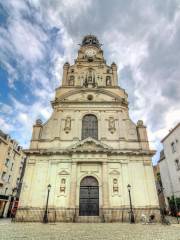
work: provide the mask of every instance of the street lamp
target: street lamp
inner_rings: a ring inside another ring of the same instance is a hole
[[[48,188],[48,192],[47,197],[46,206],[43,219],[43,223],[48,223],[48,207],[49,195],[51,187],[50,183],[47,187]]]
[[[8,217],[11,217],[12,219],[12,221],[15,217],[15,210],[17,209],[14,208],[15,206],[16,197],[17,193],[17,188],[13,188],[12,190],[12,194],[10,196],[10,201],[9,199],[10,203],[8,211]]]
[[[175,195],[173,193],[174,202],[175,206],[175,210],[176,214],[177,222],[179,225],[179,213],[177,204]]]
[[[131,191],[131,185],[129,184],[128,183],[127,187],[129,194],[130,210],[130,223],[135,223],[135,220],[133,211],[132,207],[131,194],[130,189]]]

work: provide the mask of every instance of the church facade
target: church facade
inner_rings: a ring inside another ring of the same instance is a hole
[[[65,63],[63,67],[62,85],[56,89],[55,98],[52,102],[53,112],[49,120],[44,124],[38,119],[34,125],[30,147],[26,152],[28,156],[27,165],[21,195],[19,207],[16,216],[16,221],[42,221],[47,202],[48,186],[50,184],[48,204],[48,221],[85,221],[93,217],[94,221],[106,222],[117,221],[129,221],[130,197],[135,220],[138,221],[142,213],[147,214],[152,213],[159,217],[159,208],[151,160],[154,153],[149,147],[146,128],[140,119],[136,124],[131,121],[128,111],[128,96],[124,89],[118,86],[117,67],[115,63],[107,65],[103,55],[103,51],[97,38],[92,35],[87,35],[83,39],[74,64]],[[126,189],[128,185],[132,186],[130,190]]]

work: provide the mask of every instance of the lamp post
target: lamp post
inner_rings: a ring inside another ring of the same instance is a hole
[[[15,187],[12,191],[12,196],[11,194],[12,198],[12,203],[10,215],[12,219],[12,222],[15,217],[16,212],[15,205],[16,198],[18,191],[17,187],[16,189]]]
[[[43,223],[48,223],[48,207],[49,195],[51,187],[50,183],[47,187],[48,187],[48,191],[47,196],[46,206],[43,219]]]
[[[179,223],[179,217],[178,212],[179,214],[178,209],[178,208],[175,195],[173,194],[174,201],[175,207],[176,217],[178,225]]]
[[[130,189],[131,191],[131,185],[129,184],[128,183],[127,187],[129,194],[130,210],[130,223],[135,223],[135,220],[133,211],[132,207],[131,194]]]

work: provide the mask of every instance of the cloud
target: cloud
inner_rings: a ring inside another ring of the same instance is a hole
[[[5,114],[11,114],[13,110],[12,107],[6,104],[4,104],[0,103],[0,113]]]
[[[63,63],[68,61],[72,64],[77,54],[78,45],[85,34],[92,33],[96,35],[103,44],[104,53],[108,63],[115,61],[118,66],[119,84],[128,92],[130,104],[130,115],[135,122],[139,119],[143,119],[148,128],[150,140],[156,148],[161,149],[159,141],[179,120],[180,98],[180,85],[179,81],[180,71],[180,53],[179,49],[180,35],[180,4],[178,0],[158,0],[146,1],[141,0],[135,1],[114,0],[110,1],[90,0],[85,1],[81,0],[26,0],[0,1],[6,14],[5,24],[0,27],[0,43],[2,47],[0,51],[0,58],[8,74],[9,82],[9,87],[14,89],[11,93],[11,105],[18,114],[14,114],[16,123],[23,123],[23,117],[28,116],[32,120],[26,121],[26,131],[31,128],[32,122],[40,115],[45,121],[51,112],[49,101],[53,99],[55,89],[61,81]],[[25,103],[14,94],[22,84],[26,86],[26,92]],[[29,112],[25,110],[28,105]]]

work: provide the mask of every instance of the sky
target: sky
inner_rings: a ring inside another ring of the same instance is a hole
[[[62,75],[62,66],[67,60],[72,64],[77,55],[77,51],[84,35],[91,34],[96,35],[101,43],[108,65],[115,61],[118,66],[118,73],[119,85],[126,90],[129,96],[129,107],[131,119],[136,123],[139,119],[143,120],[147,127],[151,148],[158,150],[152,161],[156,163],[159,157],[159,152],[162,148],[160,141],[180,120],[180,0],[174,0],[99,0],[0,0],[0,129],[15,139],[26,149],[29,145],[33,125],[36,119],[40,118],[45,122],[50,116],[52,112],[50,101],[54,99],[55,88],[60,86]]]

